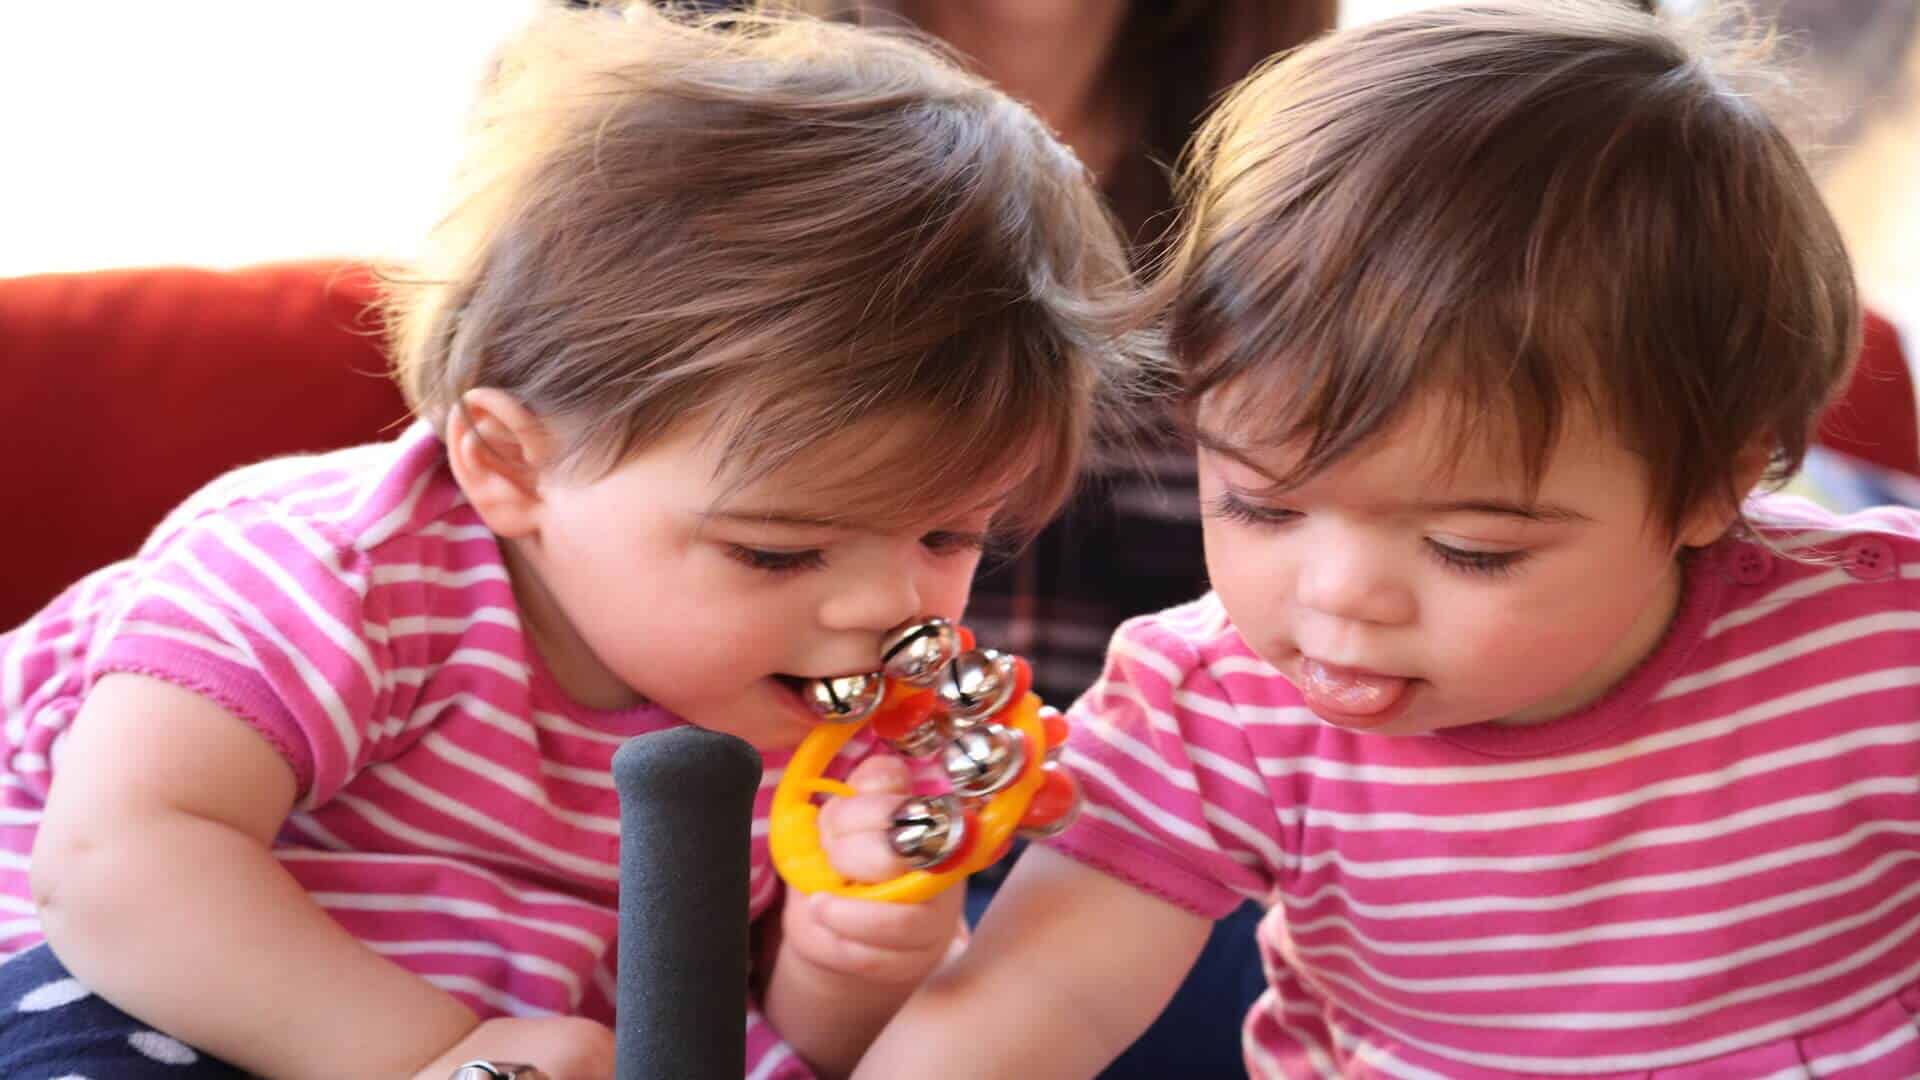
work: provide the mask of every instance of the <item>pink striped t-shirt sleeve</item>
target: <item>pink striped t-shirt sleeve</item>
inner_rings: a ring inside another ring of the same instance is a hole
[[[1207,918],[1222,918],[1246,898],[1264,897],[1274,884],[1270,853],[1281,849],[1279,824],[1247,739],[1234,718],[1234,708],[1198,649],[1161,615],[1128,621],[1113,636],[1102,676],[1069,711],[1072,730],[1063,760],[1080,784],[1086,801],[1080,820],[1050,846]]]
[[[88,659],[87,684],[113,672],[135,672],[162,679],[206,696],[258,731],[280,751],[297,774],[303,808],[324,803],[370,760],[379,736],[369,719],[386,715],[385,700],[391,691],[385,648],[369,640],[362,627],[385,621],[367,608],[366,559],[361,551],[328,535],[323,528],[258,503],[242,502],[185,522],[142,554],[141,576],[113,621],[93,644]]]

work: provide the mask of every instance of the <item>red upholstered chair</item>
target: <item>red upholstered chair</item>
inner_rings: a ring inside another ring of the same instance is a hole
[[[386,356],[368,305],[373,295],[371,276],[358,264],[334,262],[269,265],[229,272],[176,268],[121,270],[0,279],[0,354],[7,377],[0,407],[0,629],[10,628],[83,573],[129,554],[169,509],[199,486],[230,467],[285,453],[329,449],[384,437],[406,412],[385,373]],[[1848,392],[1829,414],[1820,436],[1825,445],[1885,469],[1920,478],[1914,383],[1897,333],[1884,319],[1869,316],[1862,360]]]
[[[180,268],[120,270],[0,279],[0,353],[7,379],[0,397],[0,576],[0,632],[12,627],[81,574],[129,554],[166,512],[203,483],[237,465],[291,452],[330,449],[379,438],[406,414],[399,395],[385,375],[386,355],[370,311],[372,279],[361,265],[333,262],[270,265],[229,272]]]
[[[1817,438],[1821,445],[1874,466],[1920,479],[1920,432],[1917,428],[1915,384],[1910,364],[1917,358],[1909,355],[1894,324],[1870,311],[1865,318],[1862,351],[1849,387],[1841,399],[1828,411]]]

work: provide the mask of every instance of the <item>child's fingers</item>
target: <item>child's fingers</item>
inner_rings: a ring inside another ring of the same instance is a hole
[[[906,763],[894,755],[878,755],[861,762],[848,777],[848,783],[860,794],[829,799],[822,808],[818,822],[821,840],[831,865],[842,875],[858,882],[877,882],[892,879],[912,868],[892,850],[888,837],[896,811],[911,789],[911,773]]]
[[[907,797],[904,793],[887,792],[883,793],[865,793],[829,799],[820,811],[819,826],[824,840],[845,835],[870,832],[884,833],[891,827],[893,819],[901,804]]]
[[[873,944],[855,937],[837,933],[822,923],[808,905],[795,909],[791,908],[786,919],[785,947],[793,949],[813,965],[842,974],[876,982],[903,983],[916,981],[936,963],[928,954],[932,950],[904,950]],[[829,894],[817,894],[805,900],[812,901]]]
[[[896,793],[864,794],[832,799],[822,809],[818,820],[821,842],[831,864],[838,873],[855,881],[874,882],[889,880],[909,870],[911,866],[893,850],[889,838],[892,820],[904,795]]]
[[[889,754],[880,754],[868,758],[857,765],[849,775],[847,783],[857,790],[866,793],[890,792],[904,795],[911,790],[911,775],[907,764],[899,757]]]
[[[946,903],[904,904],[865,900],[820,893],[807,897],[814,921],[838,938],[880,951],[919,954],[934,952],[943,954],[955,936],[958,919],[954,905]]]

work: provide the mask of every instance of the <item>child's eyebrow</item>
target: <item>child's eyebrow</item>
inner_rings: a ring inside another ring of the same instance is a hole
[[[848,524],[846,520],[827,516],[777,510],[765,512],[743,511],[711,511],[700,516],[706,521],[723,520],[755,525],[768,525],[852,532],[868,531]],[[990,531],[942,528],[930,530],[969,543],[985,546],[992,537]]]
[[[1573,509],[1553,504],[1525,504],[1494,499],[1468,499],[1460,500],[1413,503],[1410,508],[1421,513],[1437,515],[1464,513],[1487,514],[1518,517],[1529,521],[1553,524],[1590,522],[1591,518]]]
[[[731,521],[750,524],[777,525],[807,528],[836,529],[847,527],[844,519],[829,515],[782,510],[753,511],[749,510],[708,510],[701,515],[704,519]]]

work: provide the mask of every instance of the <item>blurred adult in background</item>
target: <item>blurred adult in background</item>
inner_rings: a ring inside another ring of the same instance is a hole
[[[1172,167],[1206,109],[1218,95],[1266,59],[1333,28],[1338,0],[761,0],[763,5],[886,27],[911,27],[941,39],[984,76],[1032,107],[1071,146],[1097,179],[1133,245],[1136,265],[1149,264],[1173,215]],[[1140,463],[1126,455],[1097,466],[1090,481],[1055,523],[1019,552],[982,563],[966,619],[985,641],[1030,658],[1040,695],[1063,708],[1097,678],[1108,639],[1120,621],[1190,600],[1207,591],[1192,453],[1163,432],[1153,432]],[[1171,1077],[1242,1077],[1239,1020],[1265,985],[1253,936],[1260,910],[1249,904],[1218,924],[1203,956],[1155,1026],[1104,1074],[1108,1079]],[[972,882],[968,910],[977,918],[1012,858]]]

